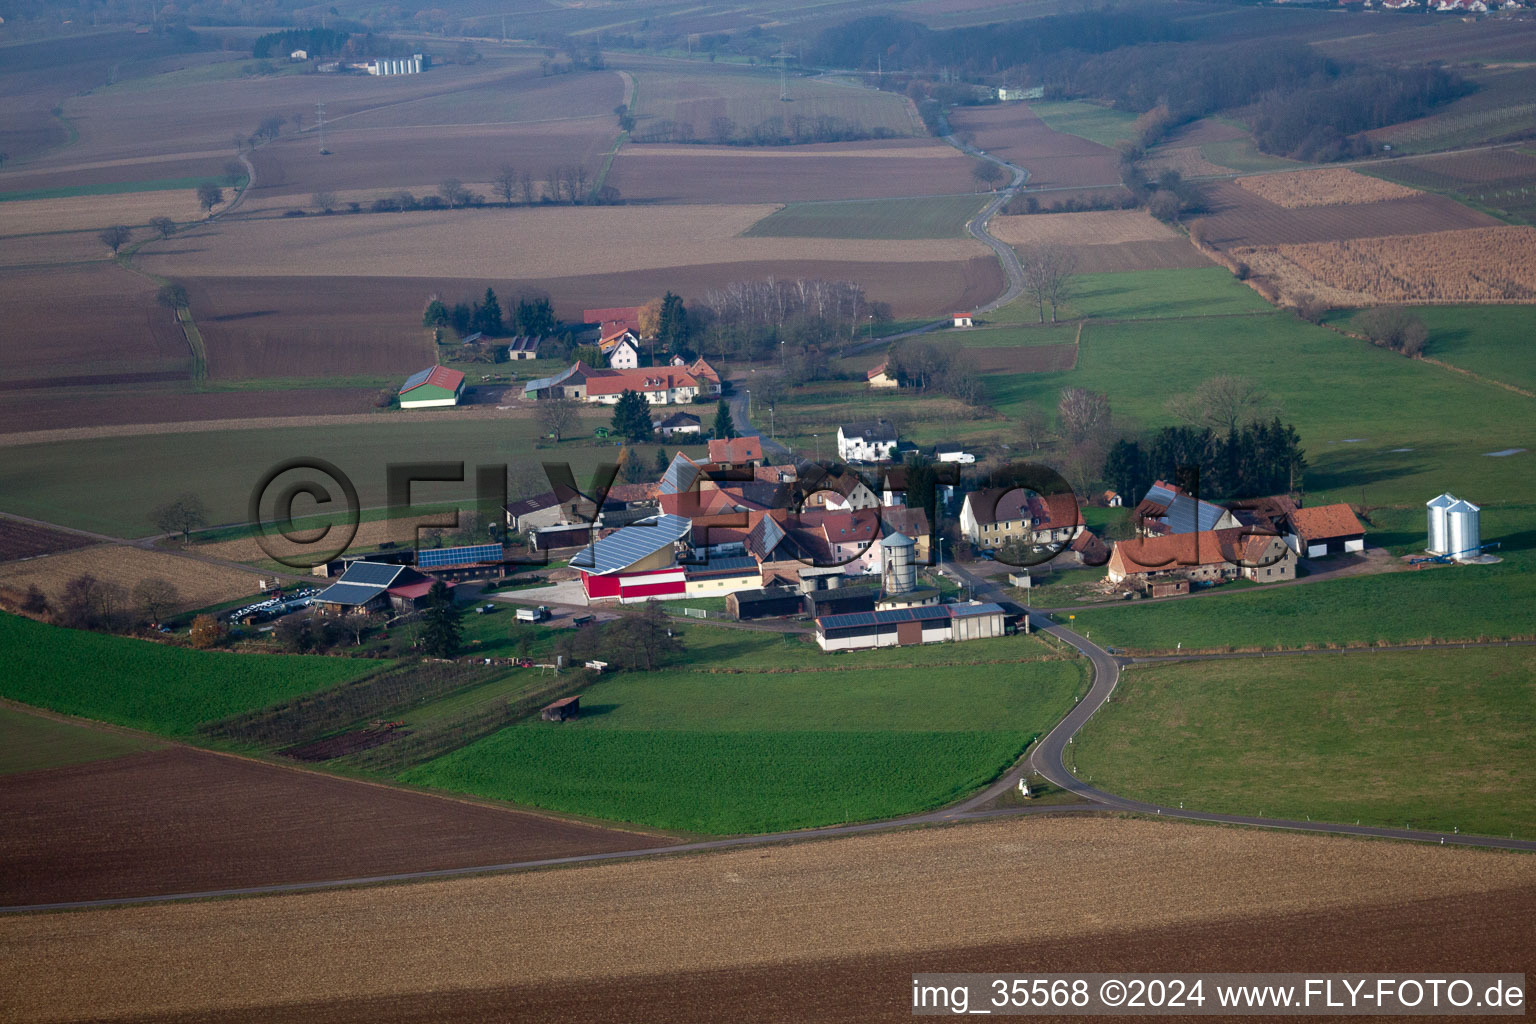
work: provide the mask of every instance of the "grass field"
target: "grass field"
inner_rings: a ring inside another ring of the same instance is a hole
[[[0,477],[0,510],[122,537],[140,537],[152,531],[148,516],[154,507],[185,491],[198,494],[209,508],[211,524],[244,523],[249,495],[263,473],[276,463],[290,457],[317,456],[331,461],[354,481],[364,508],[383,506],[386,500],[386,467],[391,463],[413,461],[466,462],[465,484],[420,484],[413,488],[413,503],[424,504],[474,496],[474,465],[537,463],[543,460],[569,461],[583,481],[600,460],[617,458],[618,448],[575,441],[536,449],[537,427],[532,419],[455,420],[403,417],[351,426],[277,428],[190,434],[135,435],[8,448]],[[93,500],[80,501],[80,486],[89,480]],[[312,509],[301,502],[294,509],[300,518]]]
[[[1433,652],[1313,655],[1265,661],[1207,662],[1133,668],[1122,677],[1113,700],[1090,722],[1074,743],[1077,771],[1109,791],[1171,806],[1178,802],[1201,810],[1436,830],[1536,838],[1536,669],[1526,648]]]
[[[1536,345],[1531,344],[1532,313],[1529,309],[1510,306],[1425,306],[1413,308],[1412,313],[1424,320],[1430,331],[1425,354],[1461,369],[1529,391],[1536,391]],[[1354,330],[1355,312],[1346,312],[1329,321],[1346,330]]]
[[[1077,661],[1025,661],[982,674],[969,665],[807,670],[817,657],[822,669],[836,669],[845,658],[828,659],[803,642],[791,653],[777,637],[747,643],[771,645],[775,666],[806,665],[798,672],[756,673],[770,652],[742,650],[736,632],[697,627],[688,631],[691,665],[720,669],[741,662],[742,671],[673,670],[620,676],[600,682],[582,694],[583,718],[557,727],[540,721],[517,725],[402,774],[401,781],[581,814],[697,832],[738,833],[888,817],[946,803],[992,779],[1069,706],[1083,679]],[[1048,653],[1033,641],[1017,638],[991,644],[994,656],[1011,649],[1015,658]],[[915,652],[923,659],[971,657],[946,644]],[[879,651],[872,656],[894,666],[902,661]]]
[[[0,680],[0,696],[56,711],[173,736],[190,735],[197,724],[253,709],[363,675],[388,663],[337,658],[199,652],[128,638],[64,629],[9,615],[0,615],[0,647],[10,652],[8,670]]]
[[[782,237],[884,239],[898,240],[959,237],[964,234],[966,222],[990,199],[990,195],[959,195],[918,199],[816,202],[791,204],[760,220],[743,232],[745,237]]]
[[[1233,170],[1239,173],[1253,173],[1299,169],[1308,166],[1304,163],[1263,153],[1257,149],[1251,139],[1246,137],[1240,139],[1210,142],[1200,146],[1202,155],[1210,162]]]
[[[1131,137],[1131,126],[1136,119],[1135,114],[1076,100],[1057,101],[1031,101],[1027,106],[1053,130],[1074,135],[1112,148],[1120,141]]]
[[[1536,509],[1526,506],[1517,509],[1485,508],[1481,517],[1483,539],[1502,541],[1500,564],[1458,566],[1360,576],[1280,587],[1210,595],[1168,602],[1077,612],[1074,629],[1091,632],[1095,642],[1138,651],[1168,651],[1181,644],[1184,650],[1272,649],[1338,645],[1536,636],[1536,529]]]
[[[1251,289],[1234,279],[1229,271],[1218,266],[1192,269],[1154,270],[1078,275],[1069,301],[1070,315],[1102,319],[1134,319],[1180,317],[1204,317],[1222,314],[1267,312],[1272,308]],[[1036,321],[1037,312],[1026,297],[990,313],[989,319],[1002,323]]]
[[[49,199],[145,192],[196,189],[200,184],[211,183],[226,189],[242,189],[247,181],[243,176],[232,186],[222,177],[193,176],[185,177],[109,183],[5,192],[0,192],[0,202]]]
[[[0,776],[67,766],[116,757],[150,748],[151,744],[131,736],[76,725],[0,706]]]

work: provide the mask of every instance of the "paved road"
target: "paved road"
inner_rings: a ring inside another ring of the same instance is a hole
[[[961,142],[955,135],[946,135],[944,141],[970,156],[996,164],[1011,174],[1011,180],[986,207],[968,222],[967,229],[971,235],[989,246],[997,253],[1008,282],[1008,287],[1000,297],[985,305],[977,308],[975,312],[988,312],[1011,302],[1022,292],[1024,283],[1023,272],[1016,253],[1012,247],[991,235],[987,228],[989,220],[1012,199],[1028,180],[1029,172],[1023,168]]]

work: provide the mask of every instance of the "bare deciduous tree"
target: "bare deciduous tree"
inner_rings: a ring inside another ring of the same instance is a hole
[[[519,184],[524,205],[531,205],[535,202],[536,196],[535,183],[530,171],[525,170],[520,173]]]
[[[335,193],[327,190],[315,191],[312,197],[312,204],[324,213],[330,213],[336,206],[338,201]]]
[[[438,187],[438,193],[451,209],[464,205],[468,200],[469,195],[468,191],[461,181],[457,179],[446,179]]]
[[[1076,256],[1068,249],[1058,244],[1044,243],[1020,247],[1018,254],[1024,277],[1024,290],[1037,307],[1039,322],[1046,322],[1046,308],[1050,307],[1050,320],[1057,322],[1060,308],[1070,297],[1077,265]]]
[[[1062,390],[1058,406],[1059,423],[1063,438],[1071,445],[1075,446],[1092,441],[1101,441],[1111,427],[1111,410],[1107,395],[1081,388],[1069,387]]]
[[[1166,407],[1173,416],[1193,426],[1205,427],[1224,435],[1247,424],[1268,419],[1277,413],[1269,395],[1252,379],[1231,375],[1221,375],[1204,380],[1192,393],[1176,396],[1169,400]]]
[[[147,622],[158,626],[166,615],[174,610],[181,602],[180,592],[172,582],[159,577],[150,577],[139,581],[134,587],[133,596]]]
[[[519,177],[517,169],[508,164],[504,164],[497,171],[492,180],[495,193],[500,196],[507,206],[511,206],[518,191]]]
[[[97,237],[116,254],[122,246],[132,239],[132,230],[126,226],[116,225],[102,230]]]
[[[540,400],[536,407],[536,418],[545,432],[552,435],[557,442],[578,423],[581,404],[576,400],[562,397]]]
[[[159,216],[150,219],[148,223],[152,230],[156,232],[162,240],[167,239],[177,232],[177,224],[171,217]]]
[[[196,192],[199,203],[205,213],[211,213],[212,208],[225,202],[222,188],[211,182],[204,182],[198,185]]]
[[[151,522],[159,529],[166,533],[180,533],[184,541],[189,540],[191,531],[205,525],[207,521],[207,508],[201,499],[195,494],[185,493],[155,508],[151,515]]]

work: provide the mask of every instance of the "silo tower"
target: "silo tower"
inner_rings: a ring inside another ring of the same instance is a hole
[[[1455,501],[1445,512],[1447,523],[1449,546],[1448,553],[1460,562],[1477,558],[1481,552],[1480,525],[1480,507],[1465,499]]]
[[[899,532],[894,532],[882,538],[882,586],[886,595],[907,594],[916,588],[916,572],[915,541]]]
[[[1455,550],[1451,547],[1447,514],[1447,510],[1460,501],[1452,494],[1447,492],[1427,502],[1428,530],[1428,543],[1427,550],[1432,554],[1442,555],[1450,553]]]

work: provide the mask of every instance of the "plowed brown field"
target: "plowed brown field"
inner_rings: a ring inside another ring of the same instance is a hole
[[[913,968],[940,970],[1467,970],[1523,970],[1536,948],[1528,917],[1536,905],[1536,871],[1530,858],[1499,853],[1108,818],[1015,820],[534,873],[260,899],[0,919],[0,976],[16,1014],[27,1019],[210,1017],[325,1020],[828,1020],[909,1019]],[[1033,875],[1054,880],[1049,893],[1010,882],[1026,860]]]
[[[975,183],[971,177],[972,161],[951,147],[929,141],[887,141],[751,149],[735,147],[660,145],[627,145],[615,158],[608,181],[625,199],[683,203],[748,203],[952,194],[971,190]]]
[[[1013,245],[1054,244],[1068,246],[1077,258],[1079,272],[1090,273],[1132,270],[1180,268],[1207,266],[1210,261],[1191,245],[1182,235],[1140,210],[997,216],[989,225],[993,234]]]
[[[91,538],[81,535],[0,516],[0,562],[14,561],[91,545],[95,542]]]
[[[1297,244],[1414,233],[1423,233],[1497,225],[1499,221],[1442,196],[1422,194],[1409,198],[1353,205],[1288,209],[1268,201],[1235,184],[1223,181],[1205,185],[1210,213],[1198,220],[1210,244],[1223,249],[1235,246]]]
[[[1240,248],[1232,250],[1232,257],[1246,261],[1255,272],[1272,280],[1288,298],[1307,292],[1336,306],[1393,302],[1536,302],[1536,228],[1518,226],[1498,227],[1287,246]]]
[[[31,390],[7,393],[0,407],[0,434],[62,429],[80,426],[101,427],[144,424],[374,412],[375,389],[304,388],[218,392],[190,392],[148,386],[138,393],[104,387]],[[268,376],[283,372],[283,364],[273,358],[267,365]],[[415,359],[401,373],[420,368],[421,359]]]
[[[124,758],[9,777],[0,786],[0,809],[11,826],[0,832],[0,906],[134,896],[491,864],[663,845],[653,836],[585,825],[238,759],[179,746]]]
[[[1022,102],[990,106],[957,108],[950,113],[951,124],[957,132],[971,132],[975,137],[975,147],[1005,158],[1029,171],[1028,185],[1032,188],[1071,187],[1114,184],[1119,182],[1117,155],[1109,148],[1076,136],[1054,131]]]

